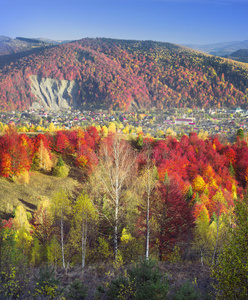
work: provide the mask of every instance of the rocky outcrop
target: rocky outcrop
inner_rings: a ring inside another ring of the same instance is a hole
[[[62,108],[65,109],[73,107],[74,108],[78,107],[78,95],[79,87],[78,82],[74,81],[62,80],[57,80],[49,78],[42,78],[35,75],[30,76],[31,82],[31,90],[32,94],[36,97],[37,101],[33,103],[32,108],[40,108],[42,107],[53,110],[58,110]]]

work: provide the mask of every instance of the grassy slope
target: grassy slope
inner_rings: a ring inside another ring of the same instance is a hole
[[[41,196],[45,196],[49,198],[57,191],[62,188],[77,193],[81,186],[74,176],[69,176],[68,178],[62,179],[47,175],[37,172],[31,172],[30,180],[29,184],[25,185],[14,183],[4,178],[0,178],[0,216],[5,217],[9,216],[13,212],[13,208],[22,203],[29,212],[35,210],[40,200]]]

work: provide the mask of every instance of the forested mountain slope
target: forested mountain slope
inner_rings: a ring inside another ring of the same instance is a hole
[[[230,55],[230,58],[235,60],[243,62],[248,63],[248,49],[240,49],[236,51]]]
[[[51,44],[59,44],[59,42],[49,40],[45,39],[35,39],[18,37],[14,39],[4,36],[0,36],[0,57],[3,55],[7,55],[16,53],[20,53],[24,51],[32,50],[38,48],[50,45]]]
[[[86,39],[37,50],[36,52],[28,54],[21,58],[12,58],[6,64],[7,56],[0,63],[0,110],[25,109],[33,105],[36,107],[59,108],[61,103],[67,102],[69,106],[77,108],[100,108],[130,110],[140,108],[148,108],[155,107],[159,109],[170,107],[180,107],[241,106],[246,109],[248,97],[248,80],[247,65],[204,54],[173,44],[148,41],[133,41],[98,38],[99,39]],[[59,85],[72,87],[73,93],[68,89],[60,89]],[[34,82],[40,82],[39,86],[35,86]]]

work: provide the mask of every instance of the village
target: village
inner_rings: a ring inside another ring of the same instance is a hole
[[[54,111],[40,110],[27,110],[23,112],[16,111],[0,113],[0,120],[2,127],[6,124],[15,124],[16,128],[21,132],[38,132],[62,130],[66,130],[80,126],[84,128],[91,126],[108,130],[127,134],[136,135],[142,132],[146,135],[161,138],[168,135],[180,137],[180,136],[194,132],[207,136],[220,134],[226,137],[229,141],[233,141],[236,135],[238,129],[242,128],[245,132],[248,125],[248,112],[238,107],[232,110],[224,109],[190,109],[184,108],[176,109],[143,111],[137,112],[106,111],[102,110],[93,111],[67,110]]]

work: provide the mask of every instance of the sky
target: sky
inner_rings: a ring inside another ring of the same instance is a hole
[[[100,37],[123,39],[150,40],[181,44],[207,44],[234,41],[243,41],[248,39],[248,0],[41,0],[0,0],[0,35],[7,36],[12,38],[19,37],[37,38],[41,37],[56,40],[75,40],[87,37],[93,38]]]

